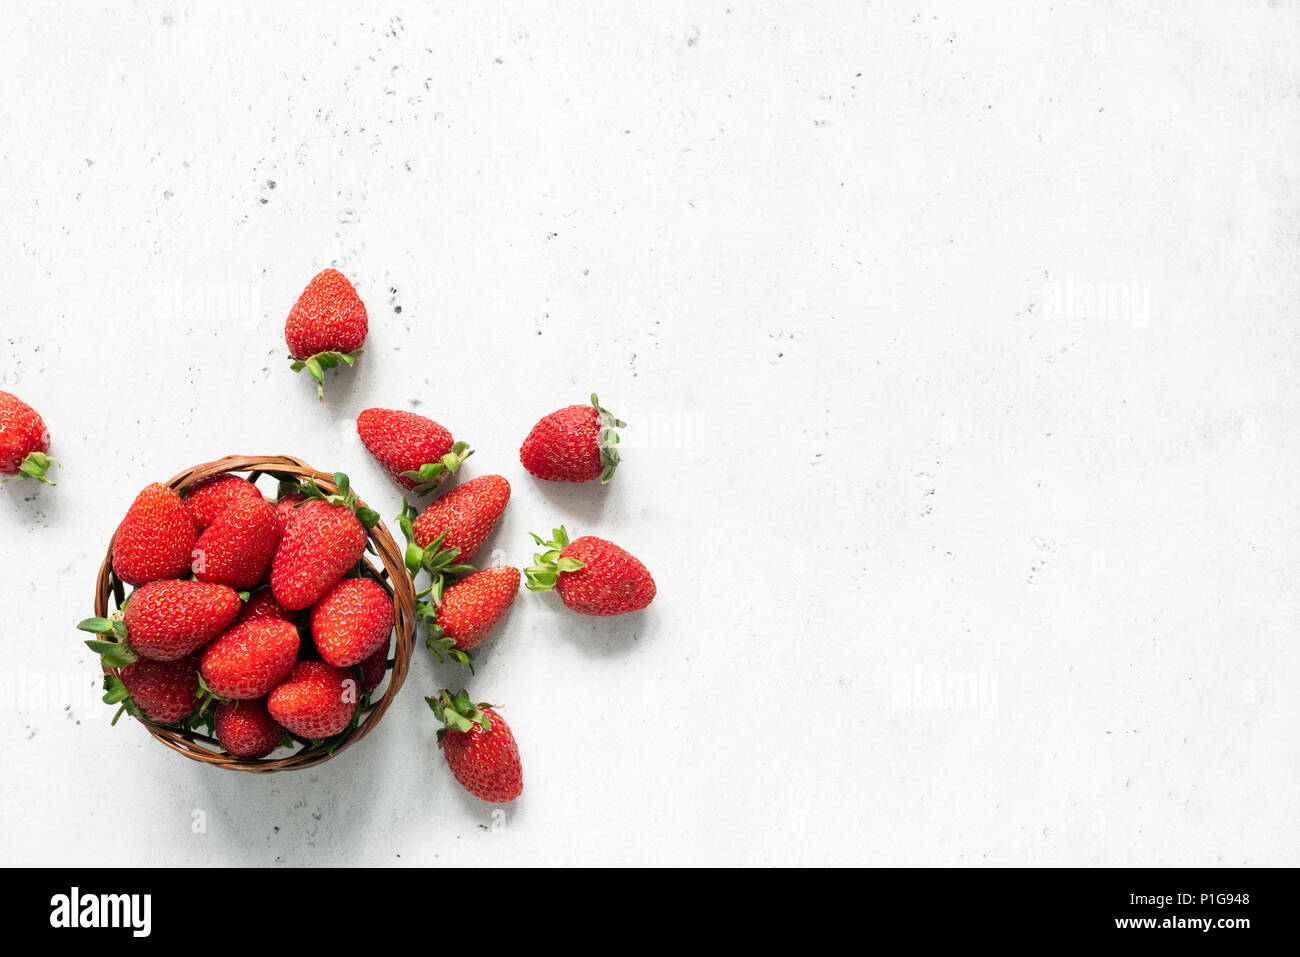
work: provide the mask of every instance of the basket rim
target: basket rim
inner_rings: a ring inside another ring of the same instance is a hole
[[[157,741],[195,761],[220,768],[255,773],[270,773],[316,766],[341,753],[366,736],[384,716],[406,679],[414,647],[416,622],[414,586],[405,568],[404,553],[381,519],[367,533],[368,544],[372,544],[383,569],[377,571],[367,555],[362,560],[393,599],[394,607],[393,658],[386,664],[387,680],[382,695],[361,714],[356,731],[331,751],[309,744],[282,758],[238,759],[220,750],[214,738],[204,734],[137,719]],[[164,483],[179,492],[203,480],[224,474],[246,473],[251,482],[273,472],[292,474],[301,479],[311,479],[328,494],[339,491],[332,474],[319,471],[298,457],[282,455],[230,455],[183,470]],[[117,532],[115,527],[96,581],[94,604],[96,617],[108,617],[110,598],[119,609],[125,599],[125,587],[112,570],[113,549]],[[120,670],[100,663],[104,673],[116,675]]]

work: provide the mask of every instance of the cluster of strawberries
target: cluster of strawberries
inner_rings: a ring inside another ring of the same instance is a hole
[[[508,505],[511,490],[507,478],[492,473],[464,482],[419,512],[405,500],[397,521],[408,542],[404,561],[414,581],[427,574],[429,583],[417,593],[417,614],[426,634],[426,645],[439,661],[451,659],[473,669],[472,651],[481,644],[513,604],[521,582],[520,570],[507,565],[475,570],[470,563]],[[549,540],[532,536],[543,549],[523,576],[529,591],[555,590],[568,607],[584,615],[614,615],[643,609],[656,596],[653,578],[641,562],[614,543],[590,536],[571,541],[562,525]],[[517,745],[506,722],[487,702],[474,703],[466,691],[444,690],[426,699],[440,721],[439,744],[457,780],[474,795],[492,802],[512,801],[522,791],[522,768]],[[294,371],[308,370],[323,397],[325,369],[353,365],[362,352],[369,325],[366,310],[349,281],[334,269],[315,276],[292,310],[285,328]],[[592,396],[590,405],[569,406],[542,418],[523,441],[520,462],[534,477],[554,481],[609,483],[619,462],[617,429],[624,426]],[[400,486],[416,496],[433,493],[473,452],[434,420],[408,411],[368,408],[357,417],[357,432],[370,453]]]
[[[154,483],[138,495],[118,528],[112,547],[112,568],[117,578],[134,589],[113,618],[88,618],[77,627],[101,636],[86,643],[119,675],[106,674],[106,701],[133,715],[159,724],[205,725],[229,754],[242,759],[262,758],[279,747],[308,741],[331,749],[349,736],[372,691],[383,681],[394,620],[393,598],[361,559],[379,515],[359,504],[345,474],[336,474],[337,493],[283,475],[273,503],[248,479],[228,472],[193,484],[183,497],[170,486]]]
[[[361,559],[379,515],[359,503],[345,474],[334,475],[337,493],[283,474],[273,501],[247,479],[227,472],[178,491],[157,483],[140,493],[115,534],[112,561],[117,578],[135,589],[113,618],[89,618],[78,626],[98,636],[87,643],[120,676],[107,675],[105,700],[143,720],[188,728],[204,724],[231,756],[252,759],[307,742],[332,749],[351,734],[386,672],[394,615],[392,597]],[[405,565],[418,587],[417,612],[431,653],[474,669],[472,654],[511,608],[522,581],[530,591],[555,591],[567,607],[580,614],[605,616],[640,610],[655,598],[655,581],[642,563],[614,543],[588,535],[571,541],[563,525],[548,539],[532,535],[541,549],[528,569],[500,566],[476,570],[470,563],[501,516],[511,496],[507,479],[494,473],[465,482],[418,511],[405,500],[397,521],[407,540]],[[476,796],[492,802],[511,801],[523,791],[519,750],[507,724],[491,705],[445,689],[426,699],[440,722],[439,745],[458,782]],[[293,370],[309,372],[322,399],[326,370],[356,363],[368,333],[368,313],[352,285],[340,272],[329,268],[313,278],[292,309],[284,328]],[[527,435],[518,455],[527,472],[546,481],[609,482],[619,464],[617,419],[592,395],[590,405],[572,405],[542,418]],[[430,495],[474,453],[437,422],[411,412],[376,408],[360,413],[356,427],[363,444],[396,482],[411,495]],[[13,397],[0,392],[0,472],[45,480],[50,440],[40,417]]]

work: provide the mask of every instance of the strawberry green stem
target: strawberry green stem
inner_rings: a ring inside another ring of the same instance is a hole
[[[105,693],[102,698],[103,702],[110,705],[115,704],[120,704],[109,725],[114,727],[124,712],[143,721],[144,716],[142,711],[131,697],[125,684],[120,677],[112,673],[105,673],[104,678],[104,685]]]
[[[436,621],[437,608],[429,602],[417,603],[417,615],[426,630],[426,647],[440,663],[449,659],[469,668],[471,674],[475,674],[472,655],[458,647],[455,639],[444,634],[444,630]]]
[[[571,557],[562,557],[561,553],[569,544],[569,536],[563,525],[553,530],[552,539],[547,541],[534,533],[530,533],[537,544],[542,546],[547,550],[534,554],[535,564],[524,570],[526,588],[531,591],[538,592],[553,590],[561,573],[574,572],[587,567],[585,562]]]
[[[395,518],[407,542],[404,562],[413,581],[421,571],[428,571],[432,577],[431,588],[434,594],[434,601],[440,604],[442,590],[449,577],[474,571],[474,566],[454,561],[461,554],[458,546],[443,547],[447,533],[445,530],[426,547],[421,547],[415,542],[414,522],[417,512],[404,497],[402,512]]]
[[[600,405],[596,393],[591,394],[591,403],[598,413],[600,429],[598,443],[602,468],[601,483],[608,484],[613,477],[620,460],[618,449],[620,438],[615,429],[627,427],[625,423]]]
[[[77,629],[106,637],[103,639],[86,640],[85,643],[91,651],[102,656],[103,665],[115,668],[124,667],[138,661],[139,655],[129,646],[127,630],[122,612],[118,611],[112,618],[93,618],[85,619],[77,625]]]
[[[496,707],[488,702],[473,703],[465,688],[454,694],[444,687],[436,696],[426,697],[426,702],[433,711],[436,718],[446,726],[438,731],[438,746],[442,746],[445,735],[448,730],[468,732],[474,724],[480,725],[484,731],[491,731],[491,723],[489,717],[480,709]]]
[[[361,503],[357,495],[351,490],[349,477],[345,473],[337,472],[332,476],[338,489],[338,493],[329,493],[319,486],[314,479],[310,479],[302,489],[305,499],[317,499],[333,505],[341,505],[351,510],[368,532],[378,524],[380,514]]]
[[[290,355],[291,364],[290,368],[294,372],[300,372],[305,368],[316,381],[319,400],[323,402],[324,390],[324,369],[334,368],[342,364],[352,366],[357,358],[364,353],[364,349],[358,349],[351,352],[327,351],[318,353],[305,359],[296,359]]]
[[[57,484],[46,477],[46,473],[51,464],[57,465],[61,469],[61,462],[41,452],[32,452],[26,456],[19,466],[17,474],[4,479],[3,482],[14,481],[21,478],[30,478],[51,486]]]
[[[199,688],[196,696],[198,703],[192,715],[196,718],[204,716],[213,705],[228,705],[236,702],[213,691],[207,683],[206,679],[200,673],[199,680]]]
[[[450,451],[438,461],[422,465],[419,469],[402,473],[403,477],[417,483],[411,490],[414,495],[426,495],[437,489],[447,475],[456,473],[461,464],[474,453],[465,442],[456,442]]]

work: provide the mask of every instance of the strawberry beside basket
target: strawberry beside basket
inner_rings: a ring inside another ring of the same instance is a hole
[[[224,769],[263,773],[315,766],[355,744],[378,724],[406,679],[414,642],[416,615],[413,585],[405,569],[403,550],[379,520],[365,531],[367,547],[359,562],[365,578],[376,583],[392,601],[393,640],[350,668],[333,668],[322,661],[316,671],[358,675],[359,703],[347,728],[327,740],[294,737],[292,751],[276,750],[267,758],[234,757],[197,721],[164,724],[142,718],[140,722],[162,744],[194,760]],[[220,507],[211,507],[212,517],[229,508],[232,539],[243,534],[251,544],[249,554],[256,556],[258,539],[264,537],[266,516],[257,512],[266,506],[248,503],[254,497],[238,476],[255,483],[266,475],[282,482],[315,486],[309,493],[347,499],[360,509],[365,507],[345,485],[341,490],[335,477],[316,470],[298,458],[279,456],[230,456],[182,471],[165,484],[171,489],[184,493],[203,481],[208,497]],[[188,578],[177,566],[182,555],[195,550],[182,521],[168,549],[153,549],[139,558],[124,575],[123,553],[129,552],[131,529],[126,521],[115,533],[96,581],[94,599],[95,620],[103,624],[126,604],[128,582],[142,565],[150,578]],[[275,603],[265,591],[246,597],[239,616],[257,618],[274,611]],[[247,708],[248,737],[268,722],[260,699]],[[204,512],[207,501],[187,500],[198,536],[209,518]],[[107,686],[121,686],[121,668],[103,663]],[[285,521],[285,508],[302,496],[282,493],[275,521]],[[239,715],[240,704],[230,704],[225,715]],[[236,566],[221,573],[236,576],[243,570]],[[306,621],[310,611],[303,609],[294,616]],[[166,651],[160,657],[160,670],[168,666]],[[189,690],[180,688],[175,694],[182,702]],[[199,653],[181,648],[174,657]],[[164,509],[167,503],[146,503],[152,508]],[[294,669],[310,677],[313,668]],[[385,661],[388,645],[392,645],[393,657]],[[157,563],[159,572],[149,571],[149,562]],[[115,543],[119,552],[116,571],[114,563]],[[176,496],[164,489],[160,490],[174,502]],[[201,586],[221,591],[221,584]],[[113,641],[112,632],[102,636]]]

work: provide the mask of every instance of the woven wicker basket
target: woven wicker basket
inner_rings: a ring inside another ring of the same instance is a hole
[[[141,722],[158,741],[193,760],[224,769],[263,773],[310,767],[322,763],[359,741],[377,725],[406,679],[415,637],[415,600],[413,587],[404,565],[404,552],[380,521],[368,534],[383,567],[376,570],[368,557],[363,559],[393,598],[395,615],[395,654],[388,664],[388,679],[383,692],[360,717],[357,730],[331,753],[317,746],[300,746],[288,758],[244,760],[223,753],[215,739],[199,732]],[[271,472],[292,474],[302,479],[312,479],[328,493],[338,491],[332,476],[315,470],[298,458],[282,456],[230,456],[185,470],[166,483],[179,490],[206,478],[229,472],[246,473],[250,481]],[[125,589],[112,570],[112,540],[98,575],[94,599],[95,616],[108,618],[110,597],[118,609],[125,599]],[[104,668],[115,674],[117,669]]]

